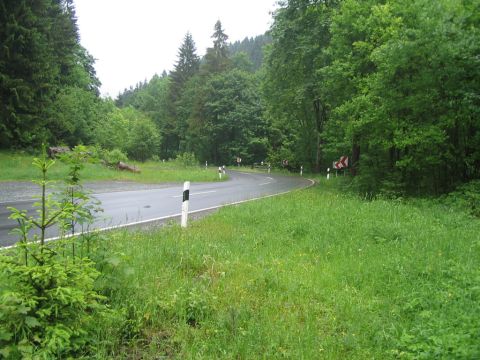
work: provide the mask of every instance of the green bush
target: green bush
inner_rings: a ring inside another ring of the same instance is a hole
[[[89,156],[85,147],[77,147],[70,153],[61,158],[69,167],[68,175],[65,181],[66,189],[63,193],[46,195],[46,188],[49,183],[48,171],[55,164],[55,160],[47,159],[44,146],[41,158],[34,158],[33,165],[41,171],[41,179],[34,181],[42,188],[42,195],[34,205],[38,216],[31,216],[27,211],[9,207],[12,213],[10,219],[18,221],[18,227],[12,232],[20,237],[17,246],[0,254],[0,357],[10,359],[52,359],[76,357],[93,353],[97,346],[97,325],[99,320],[106,319],[112,314],[104,304],[105,298],[96,292],[94,284],[99,273],[95,268],[92,261],[79,256],[85,250],[82,236],[47,244],[44,231],[52,225],[56,225],[61,236],[74,230],[76,223],[89,224],[92,220],[89,196],[83,192],[80,184],[79,173]],[[30,229],[36,229],[41,233],[32,236]],[[91,248],[87,237],[87,251]]]
[[[138,118],[132,126],[130,137],[127,150],[129,157],[139,161],[144,162],[150,158],[159,151],[161,140],[157,127],[149,118]]]
[[[452,206],[456,206],[461,208],[469,212],[472,216],[480,217],[480,180],[474,180],[460,186],[454,191],[442,199],[447,205]]]
[[[120,162],[124,162],[128,161],[128,157],[121,150],[117,149],[112,149],[114,150],[107,151],[105,152],[104,157],[105,162],[109,165],[115,165],[119,163]]]
[[[194,153],[184,152],[186,153],[178,154],[175,160],[177,163],[185,167],[193,166],[197,166],[198,165],[198,161],[196,158]]]
[[[25,265],[17,262],[13,256],[0,255],[0,324],[0,354],[5,358],[11,359],[30,358],[48,359],[82,355],[94,352],[96,345],[95,327],[99,320],[109,316],[109,311],[103,303],[104,299],[94,289],[94,282],[99,274],[90,261],[77,259],[75,261],[59,260],[54,257],[48,258],[43,265]]]

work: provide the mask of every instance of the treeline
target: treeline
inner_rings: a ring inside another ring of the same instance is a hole
[[[288,0],[276,14],[271,33],[273,43],[268,53],[263,84],[267,112],[278,136],[271,146],[299,162],[308,163],[315,169],[325,168],[341,155],[349,155],[356,184],[362,192],[419,193],[440,193],[451,190],[456,184],[480,178],[480,40],[479,36],[480,4],[479,0]]]
[[[0,2],[0,41],[2,45],[0,63],[1,121],[0,149],[37,149],[42,143],[73,146],[78,144],[95,145],[107,150],[118,149],[132,158],[143,161],[153,157],[168,159],[184,153],[194,153],[198,160],[220,164],[230,164],[239,155],[247,162],[266,160],[267,154],[266,124],[262,117],[259,78],[254,72],[260,65],[262,57],[262,46],[269,40],[264,36],[244,40],[240,43],[230,44],[220,22],[215,25],[212,46],[203,58],[198,57],[192,35],[188,33],[179,49],[178,60],[173,71],[141,82],[120,94],[115,101],[100,98],[98,88],[100,84],[95,75],[94,60],[80,44],[73,0],[54,0],[34,1],[23,0],[16,2]]]
[[[143,160],[151,157],[160,143],[160,135],[148,116],[132,109],[119,110],[110,99],[99,98],[99,89],[100,83],[95,74],[93,57],[80,44],[73,0],[19,0],[19,1],[0,1],[0,102],[0,149],[19,149],[34,150],[39,149],[42,143],[54,145],[67,145],[71,147],[79,144],[103,146],[106,150],[119,149],[133,158]]]
[[[98,88],[100,84],[95,75],[94,58],[80,45],[74,7],[71,0],[20,0],[16,1],[0,1],[0,148],[27,148],[46,141],[56,142],[61,141],[73,145],[80,141],[87,142],[93,141],[93,121],[98,103]]]
[[[246,37],[243,41],[236,41],[229,45],[229,50],[231,54],[235,55],[242,52],[246,54],[251,62],[253,66],[252,70],[256,71],[260,69],[263,63],[264,57],[264,52],[263,50],[264,46],[270,44],[272,40],[270,35],[266,34],[250,38]]]
[[[261,63],[263,45],[268,41],[268,37],[260,36],[233,44],[227,43],[228,37],[219,20],[215,25],[212,37],[213,43],[203,58],[199,58],[192,35],[187,33],[179,49],[177,61],[171,73],[153,77],[150,81],[138,83],[134,88],[127,89],[117,97],[116,104],[122,112],[136,110],[151,119],[158,130],[161,138],[156,154],[163,159],[173,158],[183,153],[194,153],[198,160],[220,165],[233,163],[238,156],[246,163],[259,162],[267,159],[269,144],[269,123],[265,120],[261,98],[259,73],[254,71]]]
[[[154,156],[165,160],[183,153],[194,153],[199,161],[229,166],[240,156],[245,164],[268,160],[274,167],[289,159],[289,167],[323,171],[342,155],[349,156],[354,183],[361,192],[402,194],[447,192],[460,184],[480,178],[480,128],[479,0],[288,0],[274,13],[274,22],[268,34],[230,44],[220,21],[215,24],[212,45],[201,59],[198,55],[192,35],[188,33],[179,48],[177,61],[172,71],[139,83],[121,93],[115,101],[99,98],[92,57],[79,44],[72,0],[0,2],[0,55],[1,128],[0,148],[25,148],[45,141],[56,144],[95,144],[109,150],[118,149],[136,159],[145,160]]]

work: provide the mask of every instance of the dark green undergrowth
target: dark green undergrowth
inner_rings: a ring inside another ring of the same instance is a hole
[[[468,212],[475,217],[480,218],[480,180],[474,180],[457,187],[457,189],[449,194],[444,196],[439,199],[440,202],[448,206],[455,207],[463,210]]]
[[[115,327],[98,323],[106,345],[98,353],[98,358],[200,358],[250,359],[254,358],[331,359],[470,359],[480,358],[480,222],[464,213],[431,203],[420,206],[406,202],[387,200],[366,201],[337,191],[335,181],[323,182],[311,189],[220,210],[217,214],[195,223],[186,231],[174,225],[160,231],[142,232],[127,231],[111,233],[103,244],[119,256],[103,263],[97,285],[109,298],[113,308],[123,311],[121,323]]]

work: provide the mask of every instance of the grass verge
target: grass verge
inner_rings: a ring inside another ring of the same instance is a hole
[[[259,168],[253,168],[249,166],[232,166],[228,169],[242,172],[257,173],[264,174],[268,174],[268,170],[267,169]],[[286,176],[299,176],[299,172],[297,173],[289,171],[285,169],[274,167],[275,168],[271,168],[271,173]],[[305,172],[304,176],[310,175],[312,174],[306,174]]]
[[[107,343],[112,343],[98,357],[133,358],[224,358],[365,359],[426,358],[471,359],[480,357],[480,222],[466,215],[432,203],[412,204],[387,200],[366,201],[336,191],[333,180],[310,189],[224,209],[184,230],[176,226],[153,232],[120,231],[109,234],[103,245],[117,255],[102,268],[103,276],[98,284],[111,299],[113,308],[124,309],[124,320],[102,330]]]
[[[109,180],[124,181],[134,181],[146,183],[155,183],[189,181],[200,182],[219,181],[217,168],[211,168],[207,169],[200,167],[189,167],[181,166],[174,162],[158,162],[150,161],[143,163],[129,161],[129,164],[134,165],[141,170],[141,173],[132,173],[108,168],[100,164],[86,164],[80,174],[83,181],[105,181]],[[5,181],[28,181],[38,176],[37,169],[31,166],[33,157],[25,154],[5,152],[0,152],[0,182]],[[49,172],[50,179],[55,180],[59,180],[65,178],[69,168],[60,161],[57,161],[57,163]],[[227,178],[223,176],[223,181]]]

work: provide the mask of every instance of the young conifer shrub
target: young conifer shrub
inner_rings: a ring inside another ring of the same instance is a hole
[[[66,190],[60,196],[48,195],[46,189],[51,183],[48,179],[48,171],[56,162],[47,158],[45,150],[41,158],[36,158],[33,163],[41,172],[41,179],[35,182],[41,187],[41,196],[34,205],[37,209],[37,216],[30,216],[27,211],[11,208],[12,213],[11,218],[18,222],[18,228],[14,231],[20,236],[17,246],[0,253],[0,358],[13,359],[53,359],[79,357],[91,354],[96,350],[98,338],[96,327],[99,321],[107,321],[113,314],[105,304],[106,298],[98,294],[94,286],[99,274],[90,258],[81,256],[85,251],[76,252],[75,243],[78,237],[63,238],[56,242],[46,242],[46,230],[53,226],[57,227],[61,236],[72,233],[75,225],[92,219],[88,196],[80,188],[78,174],[85,159],[80,149],[73,152],[68,162],[70,169]]]

